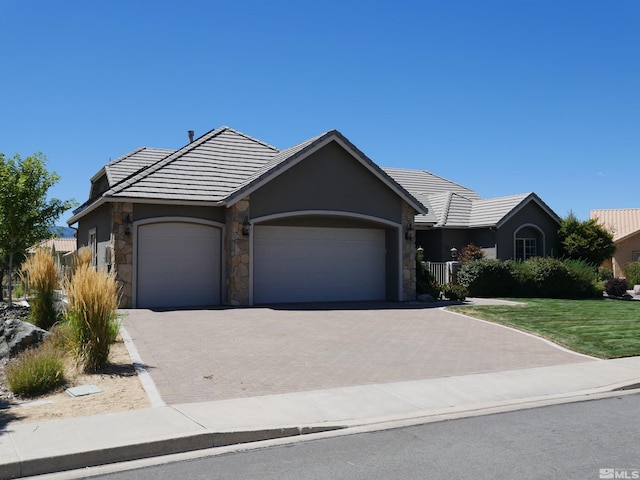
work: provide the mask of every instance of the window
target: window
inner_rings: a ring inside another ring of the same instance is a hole
[[[535,257],[537,255],[536,238],[516,238],[516,252],[515,259],[524,261],[531,257]]]
[[[632,254],[633,262],[640,261],[640,251],[634,251]]]
[[[97,235],[96,228],[93,228],[89,230],[89,246],[91,250],[91,263],[93,266],[97,266]]]

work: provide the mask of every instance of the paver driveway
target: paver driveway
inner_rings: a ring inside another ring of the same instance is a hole
[[[592,359],[556,348],[536,338],[498,326],[434,308],[382,307],[371,305],[367,308],[338,307],[334,309],[292,308],[248,308],[154,312],[149,310],[127,310],[124,324],[164,401],[170,404],[196,402],[370,384],[412,380],[591,361]]]

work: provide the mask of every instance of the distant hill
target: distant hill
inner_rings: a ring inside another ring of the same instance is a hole
[[[57,226],[50,229],[55,236],[62,238],[74,238],[75,236],[75,229],[69,227],[61,226]]]

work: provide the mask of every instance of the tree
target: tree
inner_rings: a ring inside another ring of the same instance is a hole
[[[605,260],[611,258],[616,249],[612,233],[599,224],[595,219],[584,221],[579,221],[573,212],[569,212],[566,218],[562,220],[561,226],[558,232],[560,244],[560,249],[562,257],[578,260],[583,260],[592,264],[598,266]]]
[[[45,168],[46,158],[43,154],[37,153],[24,159],[17,154],[12,158],[5,158],[4,154],[0,153],[0,255],[7,260],[5,266],[9,279],[9,306],[12,306],[12,276],[19,260],[23,258],[29,247],[51,236],[50,228],[54,226],[56,219],[65,211],[76,205],[74,200],[64,201],[55,198],[47,200],[47,192],[61,178],[54,172],[50,172]]]

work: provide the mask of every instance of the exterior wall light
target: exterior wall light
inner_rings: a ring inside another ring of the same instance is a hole
[[[248,236],[250,232],[250,227],[251,225],[249,221],[248,216],[245,216],[242,226],[242,233],[244,236]]]
[[[410,241],[413,240],[413,226],[410,222],[406,225],[405,232],[405,236],[406,240]]]
[[[124,231],[125,235],[127,236],[131,235],[131,230],[130,225],[132,224],[131,215],[129,214],[127,214],[124,219],[124,226],[125,224]]]

